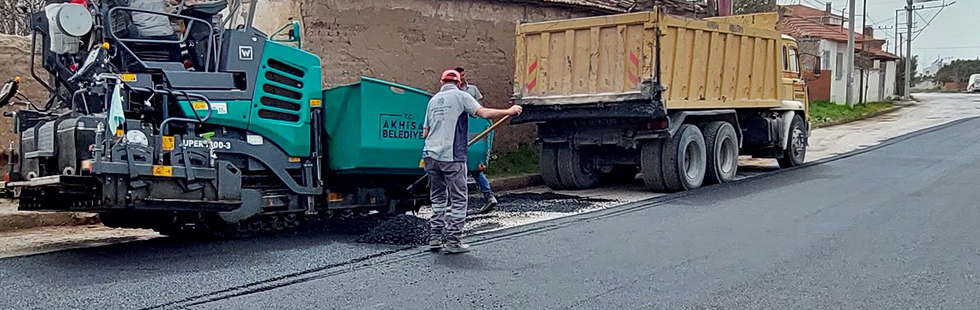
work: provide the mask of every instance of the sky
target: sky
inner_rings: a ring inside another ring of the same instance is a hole
[[[913,55],[919,55],[920,70],[927,64],[940,57],[951,59],[980,59],[980,32],[970,30],[980,27],[980,0],[937,0],[937,1],[915,5],[936,6],[946,3],[957,2],[941,11],[939,9],[919,10],[914,17],[917,28],[913,32],[921,31],[912,43]],[[886,47],[889,52],[894,52],[895,10],[904,8],[906,0],[855,0],[857,9],[856,25],[859,30],[862,24],[863,3],[867,1],[868,25],[878,28],[890,28],[888,29],[876,29],[875,37],[888,40]],[[827,0],[778,0],[778,4],[802,4],[823,9]],[[847,15],[841,12],[848,6],[848,0],[834,0],[830,2],[838,14]],[[898,19],[901,24],[900,32],[905,32],[906,13],[903,9]]]

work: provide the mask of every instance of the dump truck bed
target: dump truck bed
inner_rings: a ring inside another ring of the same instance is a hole
[[[761,16],[704,20],[676,17],[655,11],[647,12],[523,24],[517,27],[517,47],[514,96],[521,105],[565,105],[622,102],[640,100],[651,100],[657,84],[665,88],[662,98],[667,109],[771,108],[780,106],[780,91],[781,69],[778,65],[780,33],[774,29],[773,17]]]

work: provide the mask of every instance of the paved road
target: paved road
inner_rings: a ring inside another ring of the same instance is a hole
[[[158,308],[239,309],[408,309],[453,308],[557,309],[744,308],[787,309],[886,309],[901,308],[980,309],[980,190],[980,119],[974,119],[901,138],[874,149],[805,168],[638,203],[610,210],[530,225],[471,238],[476,251],[464,256],[433,255],[420,250],[357,244],[345,237],[309,232],[252,240],[186,244],[163,239],[0,260],[0,308],[23,309],[91,308],[96,309]]]
[[[208,296],[219,300],[199,305],[200,309],[269,308],[410,309],[447,308],[565,309],[738,308],[795,309],[894,309],[899,308],[980,309],[980,196],[980,120],[975,119],[881,147],[873,151],[806,168],[721,187],[710,188],[657,203],[644,203],[603,214],[593,214],[478,238],[476,251],[470,255],[456,256],[409,253],[400,259],[387,258],[358,267],[345,267],[271,283],[227,295]]]

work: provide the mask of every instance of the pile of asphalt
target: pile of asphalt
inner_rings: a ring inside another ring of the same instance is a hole
[[[427,242],[429,235],[429,226],[427,220],[408,214],[403,214],[392,217],[359,237],[357,241],[363,243],[397,245],[421,245]]]
[[[518,213],[527,212],[545,212],[568,213],[574,213],[584,209],[595,207],[601,203],[606,202],[611,202],[611,200],[590,198],[568,195],[558,194],[549,192],[540,194],[532,193],[520,193],[504,195],[498,198],[499,203],[495,209],[504,212],[514,212]]]

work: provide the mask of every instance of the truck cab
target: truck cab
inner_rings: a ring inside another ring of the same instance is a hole
[[[797,105],[801,104],[807,116],[809,116],[808,109],[809,106],[807,89],[803,75],[802,66],[800,59],[801,55],[797,42],[792,36],[782,35],[781,40],[782,72],[782,86],[783,93],[782,97],[785,102],[792,105]]]

